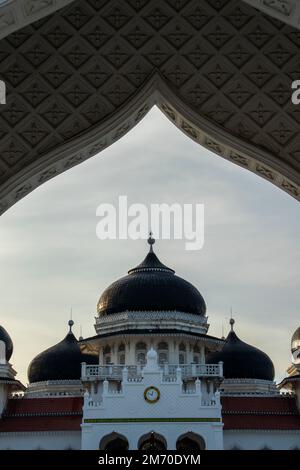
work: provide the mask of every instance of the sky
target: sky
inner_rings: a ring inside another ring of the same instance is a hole
[[[293,331],[300,325],[299,269],[300,265],[299,236],[300,229],[299,202],[268,182],[206,150],[180,132],[157,108],[153,108],[143,120],[123,138],[93,158],[47,182],[16,204],[0,218],[0,324],[6,328],[14,341],[14,353],[11,361],[20,378],[26,385],[28,364],[37,354],[61,340],[67,334],[71,307],[73,312],[75,336],[79,336],[81,326],[83,337],[93,336],[97,301],[106,287],[142,261],[149,249],[145,240],[99,240],[96,235],[97,218],[96,211],[100,203],[118,204],[119,195],[127,195],[129,203],[197,203],[205,205],[205,240],[203,248],[197,251],[186,251],[184,240],[156,240],[155,250],[161,261],[197,287],[206,301],[210,325],[209,334],[219,336],[228,333],[231,307],[235,321],[235,331],[241,339],[265,351],[272,359],[275,365],[277,381],[283,377],[290,362],[290,342]]]

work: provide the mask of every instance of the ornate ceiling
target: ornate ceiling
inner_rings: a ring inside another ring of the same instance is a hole
[[[237,164],[258,174],[300,200],[300,143],[299,139],[300,107],[291,104],[291,82],[300,78],[300,32],[238,0],[131,0],[80,0],[0,40],[0,78],[7,83],[7,105],[0,106],[0,214],[39,185],[60,173],[94,155],[121,137],[141,119],[153,105],[157,104],[170,120],[195,141]]]

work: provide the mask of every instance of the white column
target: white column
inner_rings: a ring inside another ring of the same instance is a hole
[[[126,342],[126,365],[134,365],[136,361],[135,360],[135,340],[133,339],[128,339],[128,342]]]

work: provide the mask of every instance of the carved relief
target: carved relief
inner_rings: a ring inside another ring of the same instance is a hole
[[[171,121],[192,138],[218,154],[273,181],[291,194],[290,188],[279,183],[277,176],[265,168],[264,161],[275,162],[277,169],[282,161],[283,175],[290,184],[298,188],[300,167],[297,143],[300,120],[298,110],[290,106],[291,80],[297,77],[300,59],[298,31],[283,25],[237,0],[220,1],[212,0],[177,2],[166,0],[136,1],[132,0],[75,0],[67,7],[35,24],[10,35],[0,42],[0,78],[7,82],[9,104],[1,109],[0,197],[8,201],[7,194],[1,193],[1,185],[12,180],[18,171],[39,167],[38,173],[30,182],[32,189],[47,179],[97,153],[130,130],[148,111],[155,101]],[[27,1],[27,13],[35,14],[60,2]],[[283,8],[282,13],[287,12],[294,2],[264,2],[266,8]],[[148,88],[145,100],[136,99]],[[9,199],[10,204],[16,199],[13,190]],[[51,171],[47,158],[51,154]],[[129,111],[120,119],[125,108]],[[294,181],[290,181],[290,175],[295,175]]]

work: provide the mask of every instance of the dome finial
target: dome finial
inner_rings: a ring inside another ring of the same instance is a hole
[[[72,319],[72,308],[71,306],[70,316],[70,320],[68,321],[69,329],[70,327],[69,332],[70,333],[72,333],[72,328],[74,324],[74,321]]]
[[[229,322],[231,327],[231,331],[233,331],[233,327],[235,323],[235,321],[232,317],[232,315]]]
[[[149,236],[149,237],[147,241],[150,246],[149,252],[151,252],[152,254],[153,250],[153,245],[155,244],[155,240],[152,236],[153,234],[151,230],[150,229]]]

